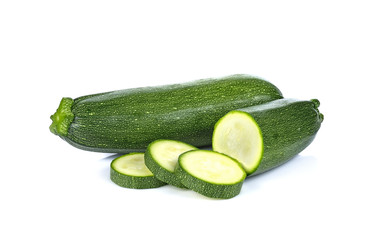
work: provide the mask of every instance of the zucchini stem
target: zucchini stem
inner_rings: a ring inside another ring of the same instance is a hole
[[[50,117],[52,121],[52,123],[50,126],[50,130],[53,134],[61,136],[66,136],[68,133],[68,129],[74,118],[74,115],[71,110],[73,103],[74,102],[72,98],[62,98],[62,99],[58,108],[54,114]]]
[[[322,123],[324,119],[324,115],[318,111],[320,110],[318,109],[320,105],[320,101],[317,99],[311,99],[310,101],[314,104],[314,108],[317,110],[319,119],[320,121],[320,123]]]

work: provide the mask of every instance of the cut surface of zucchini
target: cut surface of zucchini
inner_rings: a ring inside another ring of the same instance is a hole
[[[154,188],[162,186],[166,184],[154,177],[153,173],[146,167],[144,160],[144,153],[131,153],[118,157],[111,162],[110,179],[115,183],[120,186],[128,188],[142,189],[149,188]]]
[[[231,198],[239,194],[242,187],[243,181],[246,177],[246,173],[238,162],[234,159],[226,155],[216,152],[208,150],[192,150],[180,155],[178,164],[175,171],[176,175],[180,180],[182,184],[188,188],[208,197],[226,199]]]
[[[212,146],[213,150],[231,156],[240,162],[242,166],[248,174],[253,173],[257,168],[262,158],[263,152],[263,140],[261,131],[258,125],[252,116],[246,112],[236,111],[231,111],[223,117],[216,123],[212,139]]]
[[[145,163],[149,170],[153,173],[155,177],[162,181],[178,187],[185,188],[180,182],[178,178],[174,174],[175,168],[178,162],[178,157],[183,153],[188,151],[197,149],[197,148],[188,144],[178,141],[161,139],[153,142],[149,145],[145,153]]]

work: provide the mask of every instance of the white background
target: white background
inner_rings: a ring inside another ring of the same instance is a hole
[[[2,0],[0,6],[1,157],[0,168],[0,239],[147,239],[151,238],[172,239],[253,239],[382,239],[383,211],[382,103],[380,83],[383,79],[383,8],[378,1],[295,1],[167,1],[37,1]],[[298,156],[282,167],[245,181],[241,194],[231,200],[212,200],[190,191],[169,186],[147,190],[134,190],[118,187],[109,180],[109,164],[115,155],[82,151],[74,148],[49,132],[50,116],[57,108],[61,97],[77,97],[88,94],[135,87],[183,82],[203,78],[223,76],[236,73],[252,74],[267,79],[279,87],[285,96],[303,99],[318,98],[321,102],[320,110],[325,117],[322,127],[313,143]]]

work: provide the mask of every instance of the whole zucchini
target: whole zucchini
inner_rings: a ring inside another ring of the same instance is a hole
[[[251,106],[282,98],[282,94],[278,88],[269,82],[252,76],[244,75],[234,75],[216,79],[205,79],[179,84],[151,87],[136,88],[109,92],[80,97],[75,99],[63,98],[55,114],[51,116],[52,122],[50,128],[51,132],[59,136],[75,147],[85,150],[101,152],[124,153],[134,151],[144,151],[151,142],[158,139],[168,139],[182,141],[197,147],[211,145],[212,135],[215,123],[230,110]]]

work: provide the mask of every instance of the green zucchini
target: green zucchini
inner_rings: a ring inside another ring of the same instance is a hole
[[[191,150],[180,155],[177,167],[175,171],[176,175],[184,186],[207,197],[225,199],[231,198],[239,194],[241,190],[243,182],[246,177],[246,173],[241,166],[235,159],[220,153],[208,150]]]
[[[214,151],[220,152],[228,155],[238,160],[246,171],[249,176],[256,175],[264,172],[283,164],[306,148],[314,139],[320,127],[323,120],[323,115],[318,111],[319,101],[315,99],[308,101],[304,101],[293,99],[280,99],[256,106],[249,107],[231,111],[219,120],[216,124],[213,134],[212,147]]]
[[[51,132],[59,136],[75,147],[85,150],[100,152],[124,153],[129,152],[143,152],[150,143],[158,139],[169,139],[181,141],[197,147],[210,145],[215,122],[228,112],[235,109],[259,104],[282,98],[280,90],[269,82],[258,78],[246,75],[233,75],[224,78],[199,80],[185,83],[153,87],[147,87],[108,92],[85,96],[74,99],[68,98],[63,98],[55,114],[51,116],[52,122],[50,128]]]
[[[110,173],[110,179],[116,184],[122,187],[128,188],[139,189],[156,188],[167,184],[163,182],[154,177],[153,173],[145,166],[144,159],[144,153],[131,153],[119,157],[115,159],[111,162]]]
[[[169,184],[177,187],[184,188],[184,187],[174,173],[176,165],[177,165],[179,156],[183,153],[192,150],[196,150],[197,148],[188,144],[179,141],[171,140],[157,140],[151,143],[150,143],[145,153],[145,163],[148,168],[154,175],[158,179]]]

